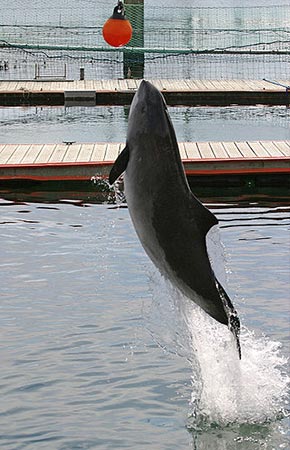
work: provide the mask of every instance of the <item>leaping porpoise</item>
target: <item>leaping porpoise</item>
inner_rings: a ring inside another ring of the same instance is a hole
[[[206,235],[211,227],[218,223],[217,218],[193,195],[188,184],[183,167],[173,126],[170,119],[165,101],[162,95],[152,84],[143,80],[133,99],[130,109],[126,145],[114,163],[109,176],[109,181],[112,185],[124,171],[124,183],[126,199],[131,218],[138,236],[146,252],[163,275],[167,277],[184,294],[220,323],[228,325],[235,336],[240,359],[241,353],[239,340],[240,322],[235,309],[227,294],[215,276],[210,263],[206,247]]]

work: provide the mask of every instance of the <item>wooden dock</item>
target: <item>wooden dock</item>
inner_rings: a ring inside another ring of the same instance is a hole
[[[140,83],[140,80],[128,79],[118,80],[99,80],[65,81],[58,80],[50,81],[46,80],[28,81],[0,81],[0,105],[5,106],[30,105],[93,105],[129,105]],[[166,101],[169,105],[200,105],[223,106],[233,104],[252,105],[256,104],[289,105],[289,92],[290,80],[274,80],[279,84],[273,84],[263,80],[195,80],[155,79],[150,81],[164,94]]]
[[[97,175],[104,177],[108,176],[111,166],[124,146],[124,143],[77,143],[67,144],[0,144],[0,180],[29,180],[50,181],[61,180],[65,181],[74,180],[88,180]],[[184,167],[187,175],[206,175],[210,176],[223,175],[262,174],[290,174],[290,141],[246,141],[242,142],[179,142],[179,148]]]

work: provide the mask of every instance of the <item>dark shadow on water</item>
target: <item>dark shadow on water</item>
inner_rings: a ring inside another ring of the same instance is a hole
[[[193,193],[204,202],[214,201],[215,203],[222,202],[245,204],[252,202],[276,202],[280,204],[285,202],[289,205],[290,189],[290,179],[289,174],[278,174],[274,175],[238,176],[192,176],[187,179]],[[10,180],[0,181],[0,197],[5,200],[20,204],[27,202],[40,203],[54,203],[66,201],[71,202],[80,206],[86,203],[97,204],[107,203],[114,204],[116,199],[113,187],[109,185],[107,180],[96,177],[94,180],[76,181],[46,181],[24,180]]]

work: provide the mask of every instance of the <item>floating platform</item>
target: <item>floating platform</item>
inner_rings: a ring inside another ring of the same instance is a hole
[[[60,144],[0,144],[0,180],[26,180],[49,181],[75,181],[90,180],[93,176],[107,177],[114,161],[124,147],[124,143],[64,143]],[[180,153],[187,176],[204,176],[256,174],[290,174],[290,141],[246,141],[242,142],[179,142]]]
[[[50,80],[20,81],[0,81],[0,106],[39,105],[65,105],[69,106],[82,105],[129,105],[141,81],[132,79],[121,79],[119,80],[94,80],[72,81]],[[150,80],[163,94],[168,105],[188,105],[193,106],[200,105],[213,106],[266,104],[271,105],[289,105],[290,80],[275,80],[274,83],[264,80],[193,80],[155,79]]]

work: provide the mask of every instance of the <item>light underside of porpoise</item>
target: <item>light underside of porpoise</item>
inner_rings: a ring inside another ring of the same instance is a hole
[[[108,180],[112,185],[120,175],[124,173],[125,196],[132,221],[138,236],[146,252],[163,275],[168,278],[184,294],[220,323],[228,325],[235,337],[240,356],[239,332],[240,324],[236,312],[227,294],[216,278],[210,264],[206,246],[206,236],[210,228],[218,223],[217,218],[194,196],[189,187],[184,171],[173,126],[163,96],[152,84],[143,80],[131,104],[129,117],[126,146],[115,162]]]

